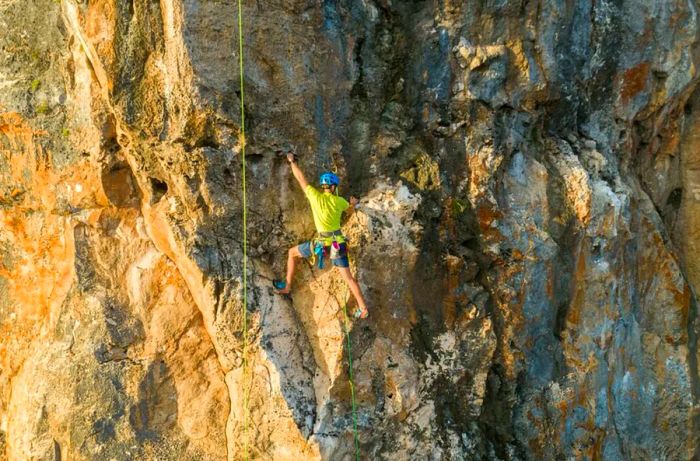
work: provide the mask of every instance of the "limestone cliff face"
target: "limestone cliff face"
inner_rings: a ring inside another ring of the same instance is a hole
[[[698,5],[694,0],[468,1],[324,0],[244,1],[248,214],[248,347],[244,354],[241,144],[236,3],[230,0],[0,0],[0,460],[239,460],[247,437],[251,460],[354,460],[352,412],[341,308],[350,298],[337,274],[301,266],[292,301],[273,295],[269,280],[283,273],[287,248],[314,235],[309,208],[277,150],[294,145],[309,179],[332,167],[345,180],[341,193],[361,196],[361,209],[345,223],[354,268],[370,303],[371,318],[351,325],[360,451],[367,460],[586,460],[693,459],[698,453],[697,291],[700,287],[700,127]],[[250,428],[243,428],[247,395]]]

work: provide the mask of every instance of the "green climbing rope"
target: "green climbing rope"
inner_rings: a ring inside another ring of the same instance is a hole
[[[353,371],[352,348],[348,325],[349,325],[349,319],[347,313],[347,306],[344,302],[343,306],[344,318],[344,329],[347,341],[348,349],[349,377],[349,381],[351,393],[352,410],[353,420],[354,440],[356,461],[360,460],[359,438],[358,433],[357,415],[356,406]]]
[[[356,461],[360,461],[360,454],[359,441],[357,417],[354,383],[351,339],[348,328],[349,320],[347,313],[347,304],[343,303],[344,321],[344,328],[347,340],[348,348],[349,376],[349,380],[351,392],[352,409],[353,419],[354,438]],[[346,292],[345,299],[349,298],[350,291],[346,284]],[[351,217],[351,220],[356,214],[356,210]],[[348,261],[350,265],[350,258],[348,254]]]
[[[360,461],[360,452],[358,426],[356,403],[354,383],[352,352],[352,346],[349,328],[350,321],[347,312],[347,303],[342,303],[344,316],[343,329],[346,337],[348,353],[348,360],[349,370],[348,374],[351,393],[351,397],[353,424],[355,455],[356,461]],[[313,278],[315,282],[319,282],[314,270],[314,265],[310,263],[309,267]],[[326,289],[328,295],[336,300],[336,304],[340,307],[341,303],[335,295]],[[346,292],[344,298],[347,299],[350,294],[349,290],[346,285]]]
[[[246,155],[245,116],[244,93],[244,72],[243,49],[243,25],[242,0],[238,0],[239,57],[240,93],[241,131],[242,196],[243,220],[243,293],[242,316],[243,350],[242,358],[243,370],[243,408],[244,430],[244,460],[249,460],[249,452],[248,445],[249,441],[248,430],[249,422],[247,373],[248,369],[247,355],[248,351],[247,318],[247,202],[246,179]]]

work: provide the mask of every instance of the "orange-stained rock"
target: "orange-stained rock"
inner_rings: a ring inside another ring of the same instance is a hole
[[[695,459],[698,452],[697,290],[700,285],[700,159],[698,155],[697,20],[694,6],[684,1],[540,2],[242,1],[245,93],[239,87],[238,8],[234,2],[78,0],[7,0],[0,5],[0,318],[0,460],[351,460],[422,460]],[[342,225],[350,244],[350,264],[369,303],[367,320],[347,319],[356,306],[339,273],[300,261],[291,299],[274,294],[270,282],[284,273],[288,249],[315,235],[308,203],[279,153],[292,145],[310,183],[323,170],[341,175],[340,195],[359,195],[362,203]],[[245,140],[239,105],[245,94]]]

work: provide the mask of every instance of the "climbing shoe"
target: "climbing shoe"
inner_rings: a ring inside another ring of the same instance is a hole
[[[286,282],[281,280],[276,279],[272,281],[272,283],[273,287],[278,290],[282,290],[282,289],[286,288]]]
[[[286,282],[281,280],[276,279],[272,281],[272,283],[273,287],[279,292],[286,289],[287,285]],[[289,293],[281,293],[279,294],[285,295],[289,295]]]
[[[365,307],[364,311],[361,307],[357,307],[353,313],[353,317],[356,319],[363,319],[367,318],[369,313],[367,309]]]

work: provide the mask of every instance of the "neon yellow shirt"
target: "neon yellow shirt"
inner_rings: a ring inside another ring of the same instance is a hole
[[[321,192],[309,184],[305,190],[305,194],[310,204],[316,228],[318,232],[328,232],[340,229],[342,213],[349,207],[349,203],[343,198],[331,193]],[[324,239],[324,244],[329,245],[333,241],[333,237]],[[341,237],[335,237],[338,243],[343,243],[344,239]]]

